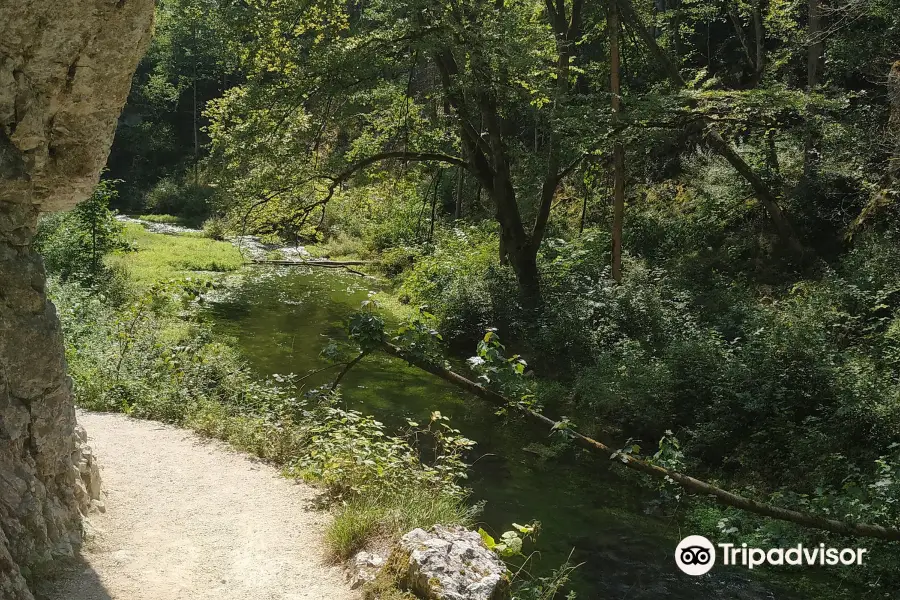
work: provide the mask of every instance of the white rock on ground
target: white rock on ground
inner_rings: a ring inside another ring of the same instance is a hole
[[[352,589],[356,589],[365,584],[374,581],[378,573],[385,563],[384,558],[377,554],[361,551],[356,554],[349,562],[348,568],[350,584]]]
[[[400,578],[401,585],[422,598],[430,600],[503,600],[509,597],[509,573],[504,563],[490,550],[485,546],[479,534],[461,527],[447,527],[436,525],[428,531],[416,529],[403,536],[390,561],[393,565],[404,565]]]
[[[355,600],[360,598],[343,579],[341,568],[324,564],[323,536],[329,515],[309,508],[315,494],[313,488],[282,478],[276,469],[258,462],[219,443],[203,440],[190,432],[150,421],[133,420],[122,415],[79,412],[78,421],[88,429],[92,449],[99,461],[103,477],[106,514],[92,514],[88,530],[92,535],[81,551],[85,563],[74,572],[45,583],[39,593],[48,600]]]

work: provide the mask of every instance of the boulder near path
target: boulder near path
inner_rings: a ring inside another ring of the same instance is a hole
[[[206,440],[186,430],[151,421],[136,420],[119,414],[78,412],[78,420],[88,431],[90,443],[101,467],[106,513],[92,515],[79,563],[41,586],[37,597],[50,600],[358,600],[359,594],[351,590],[339,567],[326,564],[323,537],[329,515],[310,507],[317,493],[312,488],[281,477],[275,468],[254,460],[218,442]]]

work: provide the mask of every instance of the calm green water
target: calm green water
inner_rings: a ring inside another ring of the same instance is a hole
[[[375,415],[389,425],[403,423],[406,417],[423,420],[435,409],[451,417],[454,426],[477,442],[470,482],[474,499],[487,501],[481,519],[486,530],[500,534],[514,522],[541,521],[543,528],[530,571],[541,575],[564,561],[571,551],[573,562],[582,563],[574,582],[580,599],[603,600],[793,599],[802,597],[746,577],[746,571],[717,567],[709,577],[691,578],[677,570],[671,555],[678,540],[688,532],[679,532],[676,524],[645,515],[651,496],[635,487],[605,460],[572,451],[548,460],[540,458],[541,447],[549,443],[546,432],[518,422],[507,423],[495,416],[491,407],[432,376],[381,353],[363,359],[341,382],[347,406]],[[262,374],[305,374],[330,364],[318,355],[330,338],[346,339],[343,326],[350,313],[358,308],[374,284],[371,280],[323,269],[291,268],[253,270],[223,297],[209,304],[206,312],[220,331],[236,339],[254,368]],[[310,387],[331,381],[334,370],[307,379]]]

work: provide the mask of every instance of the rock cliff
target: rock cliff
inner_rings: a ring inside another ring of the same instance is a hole
[[[117,117],[126,99],[134,69],[149,42],[153,9],[153,0],[0,0],[0,600],[32,600],[26,581],[33,568],[72,551],[81,541],[81,514],[97,485],[89,479],[96,469],[80,447],[58,320],[45,292],[45,276],[42,261],[30,248],[39,212],[67,209],[90,194],[108,154]]]

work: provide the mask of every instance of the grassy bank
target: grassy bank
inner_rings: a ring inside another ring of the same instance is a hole
[[[244,260],[236,247],[229,243],[210,239],[198,234],[164,235],[152,233],[137,223],[125,223],[124,228],[124,237],[131,251],[114,253],[106,258],[107,265],[115,271],[124,271],[127,285],[141,290],[161,282],[176,278],[197,277],[207,280],[214,278],[209,273],[221,273],[237,270],[244,264]]]

